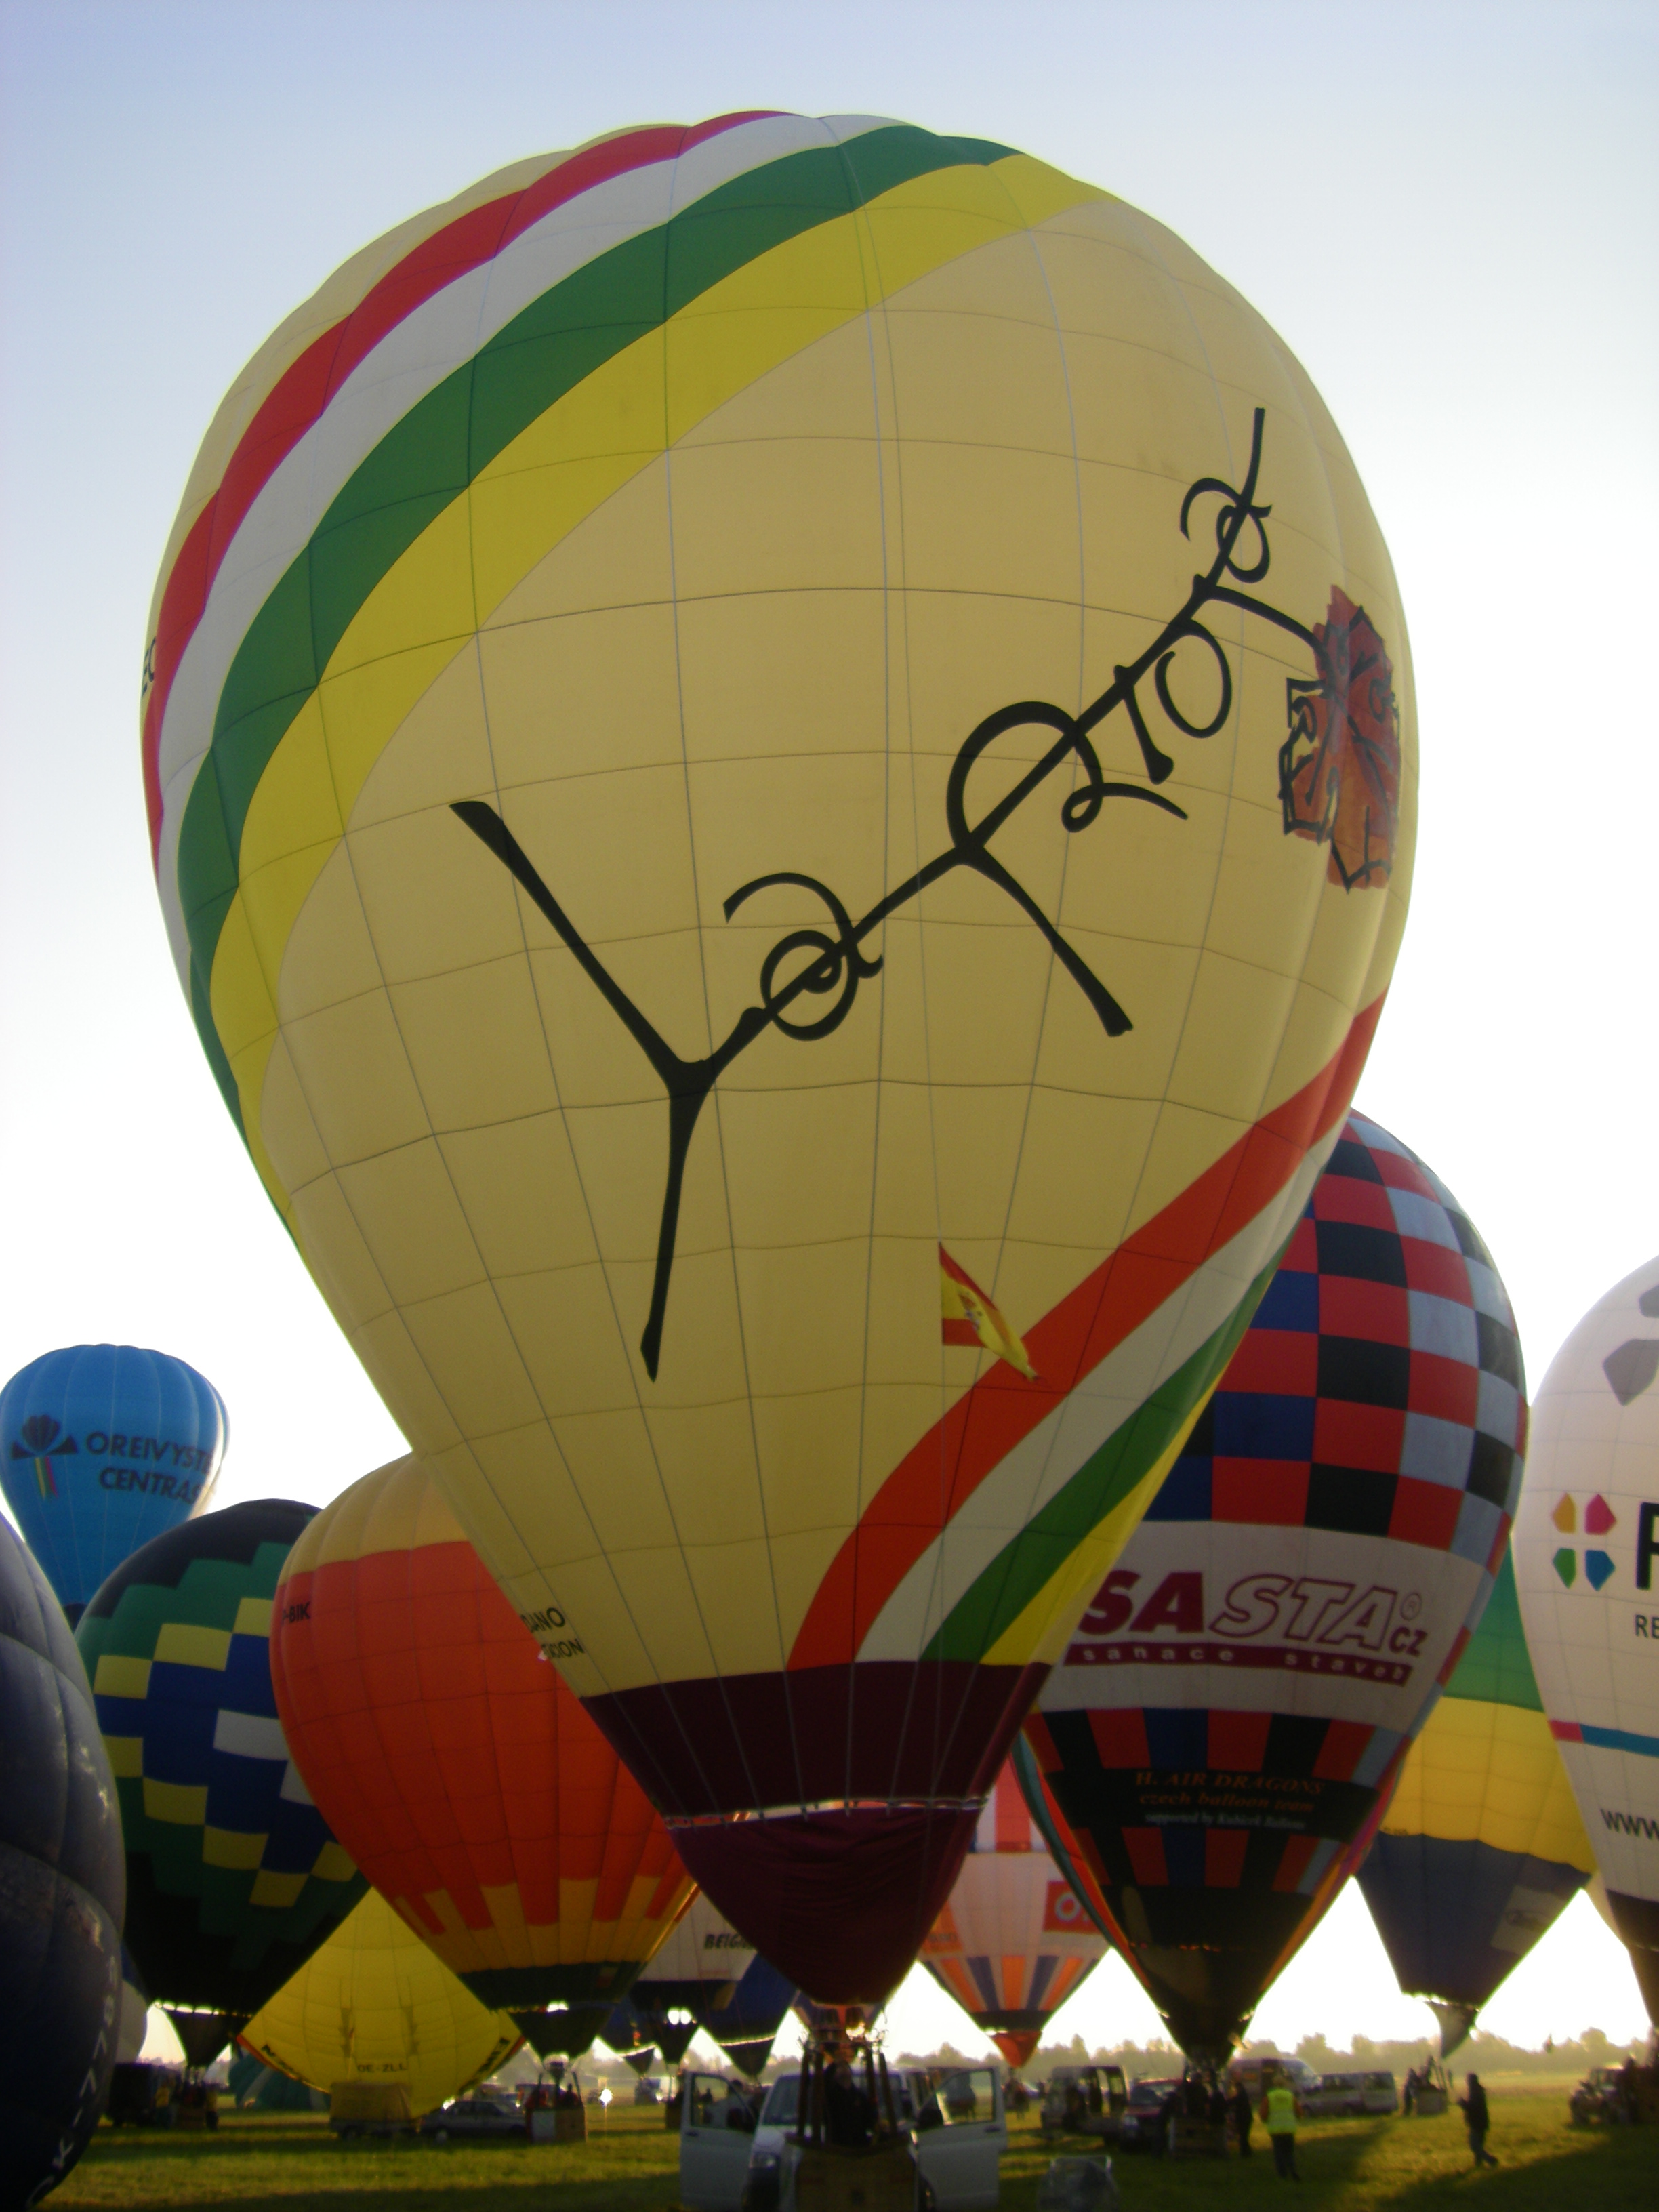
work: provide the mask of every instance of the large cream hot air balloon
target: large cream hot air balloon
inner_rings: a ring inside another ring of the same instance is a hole
[[[382,2092],[385,2110],[418,2118],[489,2073],[518,2045],[520,2032],[507,2014],[488,2010],[376,1892],[370,1890],[321,1948],[251,2020],[240,2039],[269,2064],[347,2104],[343,2094],[364,2084]]]
[[[871,118],[748,115],[629,132],[503,172],[366,247],[280,328],[240,376],[204,442],[162,564],[144,680],[144,756],[161,901],[199,1034],[258,1170],[366,1368],[505,1589],[672,1823],[688,1868],[769,1960],[825,2001],[884,1996],[932,1923],[1020,1717],[1224,1363],[1339,1129],[1387,988],[1407,908],[1417,788],[1409,651],[1389,559],[1346,449],[1305,374],[1256,313],[1175,236],[1105,192],[1004,146]]]

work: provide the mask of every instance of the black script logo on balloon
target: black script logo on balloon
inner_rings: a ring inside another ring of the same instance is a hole
[[[996,833],[1069,761],[1082,770],[1060,805],[1060,825],[1072,835],[1091,829],[1108,800],[1138,801],[1184,821],[1186,812],[1154,787],[1106,777],[1091,734],[1121,708],[1131,724],[1150,786],[1164,784],[1176,763],[1153,740],[1139,692],[1148,679],[1166,720],[1187,738],[1203,741],[1222,729],[1233,708],[1233,678],[1225,651],[1200,617],[1212,606],[1237,608],[1293,635],[1312,653],[1316,675],[1288,683],[1291,733],[1280,768],[1285,831],[1332,844],[1339,879],[1352,889],[1381,884],[1393,857],[1393,823],[1382,836],[1372,801],[1359,793],[1359,846],[1353,849],[1352,757],[1376,744],[1379,714],[1393,733],[1392,696],[1376,692],[1381,641],[1365,617],[1337,591],[1326,622],[1311,629],[1240,587],[1261,583],[1271,563],[1266,522],[1272,507],[1257,501],[1266,410],[1257,409],[1243,487],[1206,476],[1188,487],[1178,515],[1183,537],[1196,504],[1214,497],[1215,555],[1181,607],[1136,660],[1114,669],[1112,684],[1079,714],[1044,702],[1017,702],[987,716],[964,739],[951,767],[945,798],[946,843],[932,859],[855,920],[828,884],[787,869],[752,878],[725,899],[726,920],[765,890],[793,886],[823,902],[824,925],[787,931],[761,963],[757,1002],[744,1008],[721,1043],[704,1057],[686,1060],[675,1051],[595,955],[495,810],[483,801],[458,801],[452,810],[509,871],[563,941],[651,1065],[668,1097],[670,1141],[652,1298],[640,1349],[650,1376],[657,1376],[686,1160],[702,1107],[722,1073],[769,1028],[805,1043],[829,1036],[848,1015],[861,982],[879,974],[883,963],[861,949],[889,917],[958,867],[989,880],[1028,916],[1112,1038],[1131,1029],[1130,1015],[992,849]],[[1033,727],[1054,732],[1054,741],[1005,795],[975,818],[968,790],[974,767],[1000,737]],[[1170,685],[1171,664],[1189,640],[1209,652],[1218,690],[1212,713],[1195,720],[1177,702]],[[1399,740],[1391,735],[1396,793]],[[816,1013],[808,1000],[830,1002]]]

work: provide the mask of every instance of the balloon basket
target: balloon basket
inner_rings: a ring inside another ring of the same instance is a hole
[[[889,2140],[858,2148],[827,2145],[805,2148],[793,2177],[795,2201],[801,2212],[912,2212],[916,2201],[916,2167],[908,2145],[901,2140]]]
[[[1171,2118],[1169,2133],[1169,2156],[1172,2159],[1224,2158],[1227,2155],[1228,2136],[1226,2124],[1178,2115]]]

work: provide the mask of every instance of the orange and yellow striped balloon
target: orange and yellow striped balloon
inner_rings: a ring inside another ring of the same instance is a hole
[[[620,1996],[668,1935],[694,1892],[659,1815],[493,1583],[425,1470],[407,1458],[365,1477],[313,1519],[287,1560],[272,1611],[272,1674],[286,1740],[301,1777],[375,1887],[487,2008],[606,2003]]]

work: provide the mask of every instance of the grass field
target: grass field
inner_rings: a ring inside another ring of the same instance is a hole
[[[101,2130],[79,2166],[49,2203],[136,2212],[346,2212],[366,2197],[378,2212],[540,2212],[550,2203],[557,2212],[670,2212],[677,2204],[677,2143],[656,2114],[619,2112],[583,2147],[495,2144],[469,2148],[413,2141],[337,2144],[319,2118],[226,2114],[214,2135]],[[1278,2182],[1261,2131],[1252,2160],[1171,2165],[1144,2158],[1120,2158],[1115,2166],[1125,2212],[1210,2212],[1219,2205],[1267,2206],[1289,2194],[1305,2212],[1363,2212],[1382,2206],[1405,2211],[1476,2200],[1486,2212],[1563,2212],[1569,2197],[1587,2212],[1653,2212],[1659,2204],[1659,2130],[1569,2127],[1565,2087],[1496,2092],[1490,2146],[1501,2164],[1474,2174],[1455,2112],[1438,2120],[1328,2121],[1307,2124],[1299,2142],[1304,2187]],[[1052,2154],[1030,2120],[1016,2124],[1003,2172],[1003,2212],[1033,2212],[1038,2180]]]

